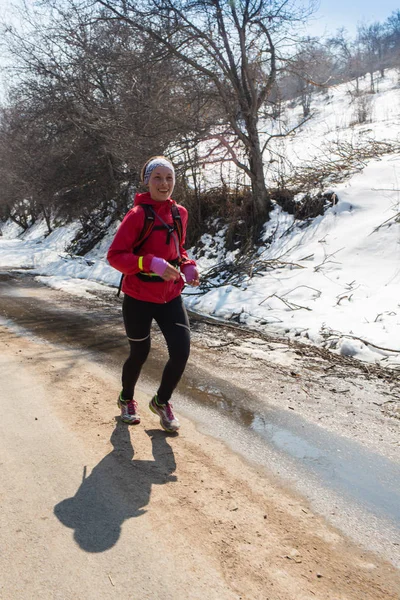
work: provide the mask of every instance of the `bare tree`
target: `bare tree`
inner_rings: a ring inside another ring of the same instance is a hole
[[[389,66],[400,68],[400,10],[396,10],[398,11],[393,12],[390,16],[386,21],[384,25],[386,37],[387,50],[389,58]]]
[[[337,76],[342,80],[355,80],[355,94],[359,94],[360,84],[360,78],[364,75],[365,71],[363,65],[360,44],[359,40],[354,41],[350,40],[344,28],[340,28],[335,35],[327,40],[328,49],[329,48],[336,52],[338,63],[336,66]]]
[[[312,94],[317,90],[326,89],[331,83],[333,67],[332,58],[328,49],[321,44],[317,38],[305,38],[298,46],[298,51],[292,58],[287,61],[285,72],[288,74],[290,81],[286,81],[286,89],[291,88],[291,94],[300,99],[303,110],[303,117],[309,117],[311,110]]]
[[[190,72],[203,81],[221,115],[220,123],[224,128],[228,123],[230,136],[225,135],[220,140],[225,146],[232,160],[250,179],[252,192],[254,220],[259,222],[269,214],[271,206],[265,181],[263,161],[263,148],[259,132],[259,113],[274,88],[279,60],[279,44],[284,43],[288,52],[288,31],[293,24],[307,16],[304,10],[296,9],[293,2],[274,0],[268,3],[261,0],[245,0],[239,3],[223,0],[140,0],[96,0],[105,10],[101,18],[117,19],[129,25],[135,35],[141,35],[156,42],[161,51],[177,59],[186,72]],[[237,140],[244,152],[237,150]]]
[[[63,7],[43,23],[40,16],[26,14],[25,23],[30,19],[28,32],[7,28],[4,37],[13,61],[17,82],[9,97],[9,107],[0,123],[0,150],[3,166],[7,164],[8,192],[0,190],[0,202],[12,203],[19,211],[32,197],[51,228],[51,215],[57,213],[67,218],[89,215],[97,207],[108,203],[124,211],[130,202],[129,185],[138,186],[143,155],[160,152],[180,139],[195,123],[195,116],[209,110],[203,105],[195,83],[182,76],[179,82],[180,90],[171,88],[170,82],[176,80],[177,63],[154,51],[154,45],[142,38],[132,38],[130,29],[124,22],[92,20],[88,12],[68,11]]]
[[[363,57],[366,69],[370,76],[370,89],[371,93],[375,92],[374,72],[380,70],[381,77],[384,77],[384,72],[385,64],[384,60],[385,56],[385,38],[383,25],[378,22],[376,22],[370,25],[363,25],[358,28],[358,38],[363,50]]]

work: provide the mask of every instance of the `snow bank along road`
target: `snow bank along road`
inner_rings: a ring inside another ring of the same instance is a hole
[[[92,338],[83,344],[87,329],[80,335],[55,308],[73,313],[79,304],[54,291],[30,285],[17,286],[4,277],[0,305],[3,322],[0,331],[3,350],[0,357],[1,412],[0,433],[1,512],[0,599],[9,600],[35,598],[60,600],[102,598],[179,600],[184,599],[306,600],[313,598],[324,600],[362,600],[399,599],[400,577],[392,563],[358,547],[325,520],[315,514],[306,501],[280,484],[274,473],[247,463],[223,443],[199,432],[190,420],[182,417],[182,432],[174,438],[159,430],[158,420],[146,410],[147,392],[138,395],[144,418],[139,426],[129,428],[118,421],[115,402],[119,384],[114,360],[122,346],[119,336],[111,333],[108,348]],[[111,357],[108,363],[95,361],[100,351]],[[20,329],[9,319],[18,312]],[[96,325],[104,331],[109,326],[106,319]],[[200,345],[194,351],[194,359],[203,354]],[[92,315],[105,314],[92,305]],[[38,310],[47,311],[47,325]],[[223,341],[220,334],[213,342]]]

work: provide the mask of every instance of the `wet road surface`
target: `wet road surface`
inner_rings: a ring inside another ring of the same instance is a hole
[[[247,459],[266,467],[281,476],[309,498],[314,507],[327,517],[338,516],[336,520],[345,531],[350,530],[357,541],[365,544],[372,535],[375,542],[366,544],[379,551],[396,564],[400,565],[400,466],[357,444],[309,423],[294,413],[258,406],[251,396],[223,379],[204,371],[192,364],[188,368],[179,387],[179,410],[196,421],[208,433],[222,439]],[[107,301],[90,301],[60,293],[43,286],[23,273],[0,273],[0,315],[2,322],[16,330],[54,343],[76,348],[105,365],[119,377],[120,367],[127,354],[127,344],[122,325],[121,306],[112,290]],[[153,350],[147,363],[140,383],[151,392],[165,361],[165,352],[156,335],[153,344]]]

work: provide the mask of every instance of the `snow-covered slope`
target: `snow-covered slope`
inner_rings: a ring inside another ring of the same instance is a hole
[[[318,344],[327,343],[345,353],[367,360],[384,360],[389,364],[400,363],[400,192],[395,191],[400,164],[400,155],[390,155],[378,161],[371,161],[364,171],[346,183],[336,187],[339,203],[305,227],[283,212],[277,207],[265,229],[266,241],[273,233],[274,241],[259,252],[258,259],[266,261],[264,275],[247,279],[240,289],[230,286],[217,287],[205,296],[190,296],[187,302],[192,308],[221,317],[239,316],[240,322],[253,326],[270,328],[293,335],[305,336]],[[199,259],[199,266],[208,269],[223,259],[223,249],[220,244],[218,255],[210,261],[206,256]],[[351,336],[362,338],[378,346],[394,349],[399,352],[386,352],[365,344]],[[280,266],[273,268],[268,266],[268,261],[280,260]],[[217,249],[213,246],[210,250],[214,256]]]
[[[276,207],[264,231],[265,246],[260,248],[256,260],[265,262],[263,272],[247,278],[240,286],[218,285],[205,294],[187,288],[186,302],[189,307],[200,312],[223,318],[233,318],[248,326],[301,337],[363,360],[400,367],[400,154],[391,154],[367,161],[364,168],[345,182],[333,187],[339,202],[309,224],[299,223]],[[293,137],[278,144],[292,161],[299,164],[321,154],[326,142],[339,140],[400,140],[400,91],[397,73],[391,71],[379,84],[379,92],[370,98],[371,122],[360,125],[353,125],[355,107],[348,92],[352,84],[344,84],[317,96],[314,101],[315,117],[299,129]],[[78,226],[59,229],[45,239],[43,226],[37,225],[19,239],[15,226],[8,223],[2,228],[3,236],[0,240],[0,265],[7,267],[29,267],[48,284],[74,293],[88,295],[100,285],[118,285],[119,274],[109,267],[105,260],[105,253],[118,224],[113,226],[104,240],[84,258],[74,259],[64,253]],[[203,273],[226,259],[235,260],[235,254],[226,255],[224,251],[224,231],[213,238],[205,232],[199,266]],[[288,126],[298,122],[300,106],[288,112]]]
[[[387,70],[383,80],[377,72],[374,77],[376,93],[369,93],[370,85],[369,76],[360,80],[359,93],[355,95],[355,83],[351,82],[340,84],[314,94],[311,104],[312,118],[305,123],[288,138],[278,142],[280,148],[284,150],[290,161],[297,165],[307,163],[313,158],[330,157],[325,152],[332,142],[351,142],[357,145],[366,144],[370,141],[399,140],[400,130],[400,85],[399,72],[393,69]],[[299,101],[293,108],[288,107],[285,111],[286,121],[284,130],[289,131],[304,119],[301,105]],[[363,111],[365,119],[364,123],[359,123],[360,115]]]
[[[218,316],[233,317],[250,326],[272,328],[290,335],[305,336],[315,343],[326,345],[346,354],[370,361],[384,361],[383,364],[400,365],[400,154],[391,154],[368,160],[355,161],[359,170],[362,162],[367,166],[346,181],[328,188],[336,193],[339,203],[305,227],[276,207],[270,222],[266,225],[264,239],[268,240],[273,233],[273,242],[260,251],[259,259],[267,261],[278,259],[283,263],[280,268],[269,269],[267,263],[264,276],[251,278],[239,289],[228,286],[214,289],[205,296],[192,296],[187,303],[193,308]],[[311,107],[313,117],[287,138],[278,138],[273,149],[288,158],[288,164],[298,167],[336,159],[338,155],[330,154],[337,143],[346,143],[357,148],[370,148],[374,142],[385,142],[400,147],[400,99],[399,72],[390,69],[382,80],[377,72],[375,79],[376,94],[354,97],[355,83],[351,82],[332,87],[315,95]],[[221,237],[199,261],[200,266],[208,270],[223,259],[223,246]],[[302,120],[302,109],[299,103],[286,109],[286,130],[293,128]],[[272,161],[266,168],[267,177],[274,181],[276,170],[284,167],[280,161]],[[366,123],[357,124],[360,97],[367,107]],[[360,92],[368,92],[370,84],[369,77],[360,81]],[[266,135],[278,133],[265,124]],[[398,350],[390,353],[380,348]],[[210,243],[206,235],[203,243]]]

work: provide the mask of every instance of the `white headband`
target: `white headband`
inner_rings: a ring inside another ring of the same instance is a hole
[[[143,180],[145,184],[148,184],[152,171],[157,167],[166,167],[172,171],[174,177],[175,177],[175,173],[173,165],[167,160],[162,158],[155,158],[148,163],[145,170]]]

